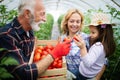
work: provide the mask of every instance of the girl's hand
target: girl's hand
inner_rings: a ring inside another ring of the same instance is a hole
[[[77,35],[76,34],[73,38],[74,41],[80,49],[85,48],[83,47],[87,47],[86,46],[85,42],[81,36]]]

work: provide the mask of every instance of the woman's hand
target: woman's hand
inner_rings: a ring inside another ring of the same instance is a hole
[[[81,52],[81,57],[85,56],[87,53],[86,45],[85,42],[81,36],[75,36],[75,38],[73,38],[78,47],[80,48],[80,52]],[[75,39],[75,38],[77,38]],[[77,39],[77,40],[76,39]]]
[[[85,46],[86,48],[86,46],[85,42],[81,36],[77,35],[76,34],[73,38],[74,41],[80,49],[83,49]]]

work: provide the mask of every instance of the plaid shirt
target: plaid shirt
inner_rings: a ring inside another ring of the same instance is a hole
[[[11,72],[14,76],[14,79],[17,80],[36,80],[38,75],[38,73],[36,65],[34,63],[32,64],[28,64],[32,50],[33,50],[34,42],[34,38],[33,31],[31,31],[25,32],[22,27],[20,23],[18,21],[16,17],[12,22],[6,25],[5,27],[1,28],[0,29],[0,48],[6,48],[8,51],[8,53],[1,53],[0,51],[0,59],[6,56],[12,57],[18,61],[19,65],[15,66],[8,66],[7,70]]]
[[[66,57],[67,67],[67,69],[71,71],[78,70],[79,70],[80,62],[81,61],[80,54],[80,48],[76,45],[74,41],[72,41],[71,44],[71,49],[69,53]],[[77,34],[81,35],[83,39],[84,39],[88,49],[89,45],[89,36],[86,34],[82,32],[77,32]],[[65,35],[61,36],[62,40],[66,37],[66,33]]]

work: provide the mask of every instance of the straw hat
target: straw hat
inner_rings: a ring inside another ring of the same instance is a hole
[[[103,24],[111,24],[110,21],[110,20],[106,14],[104,13],[98,13],[96,14],[92,17],[90,25],[94,25],[95,26]]]

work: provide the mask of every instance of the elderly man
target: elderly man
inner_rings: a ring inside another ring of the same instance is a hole
[[[20,7],[19,5],[18,11],[19,9],[19,14],[12,22],[8,24],[4,27],[0,29],[0,48],[5,48],[9,51],[6,53],[1,53],[0,51],[0,58],[7,57],[11,57],[15,59],[16,59],[19,64],[20,65],[12,66],[6,66],[6,69],[13,74],[14,78],[14,80],[36,80],[39,75],[43,73],[54,60],[54,58],[61,57],[67,55],[68,52],[69,54],[70,46],[70,41],[68,41],[61,43],[57,44],[54,50],[49,53],[51,54],[48,55],[42,60],[35,63],[29,64],[28,63],[30,59],[31,53],[33,50],[35,38],[33,34],[33,30],[37,31],[41,28],[38,25],[46,20],[45,13],[45,9],[43,4],[41,0],[21,0]]]

